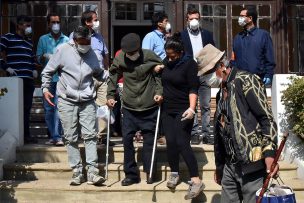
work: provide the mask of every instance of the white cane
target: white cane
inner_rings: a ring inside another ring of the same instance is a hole
[[[111,110],[112,109],[108,108],[108,117],[107,122],[108,120],[107,125],[107,136],[106,151],[106,166],[105,177],[107,181],[108,179],[108,167],[109,151],[109,145],[110,135],[110,131],[111,115]]]
[[[155,133],[153,148],[151,161],[150,170],[149,176],[149,180],[152,180],[153,166],[155,154],[157,142],[157,137],[159,125],[160,115],[161,107],[159,106],[158,110],[157,119]]]

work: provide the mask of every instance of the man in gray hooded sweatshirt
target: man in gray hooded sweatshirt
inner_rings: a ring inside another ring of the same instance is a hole
[[[101,184],[106,180],[101,176],[99,176],[97,149],[96,145],[97,141],[97,131],[95,123],[96,115],[96,109],[94,101],[96,94],[94,86],[93,77],[97,78],[102,76],[102,72],[96,54],[91,48],[91,33],[89,29],[80,25],[74,30],[73,39],[59,47],[54,55],[49,61],[42,73],[42,88],[44,97],[50,105],[54,105],[51,100],[54,96],[48,91],[52,80],[52,76],[58,71],[59,75],[59,80],[57,84],[58,106],[59,114],[64,131],[64,139],[68,155],[68,159],[70,166],[73,170],[73,176],[70,185],[79,185],[84,182],[83,167],[77,141],[81,132],[85,147],[87,172],[87,183],[97,185]]]

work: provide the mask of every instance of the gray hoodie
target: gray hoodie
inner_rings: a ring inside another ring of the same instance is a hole
[[[52,81],[52,77],[57,70],[59,75],[59,80],[57,84],[57,95],[61,98],[73,102],[80,102],[89,101],[95,98],[96,94],[95,88],[94,86],[93,77],[98,78],[102,76],[103,70],[100,66],[95,52],[91,48],[86,54],[82,54],[77,51],[75,44],[73,40],[69,41],[69,42],[59,46],[56,52],[50,59],[46,66],[42,72],[42,84],[41,89],[49,88]]]

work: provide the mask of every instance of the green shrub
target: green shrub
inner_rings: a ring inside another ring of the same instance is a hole
[[[283,93],[282,101],[285,106],[288,122],[292,128],[292,131],[304,141],[304,77],[290,77],[291,83]]]

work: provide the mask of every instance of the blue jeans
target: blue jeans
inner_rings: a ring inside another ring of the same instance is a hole
[[[82,165],[81,157],[78,145],[78,140],[81,135],[84,141],[85,153],[86,158],[85,162],[88,168],[88,172],[97,168],[98,167],[97,144],[97,137],[96,114],[96,106],[93,100],[91,101],[77,103],[73,103],[60,98],[58,100],[58,109],[60,117],[64,131],[64,138],[65,144],[67,148],[68,159],[70,167],[76,171],[82,171],[83,166]]]
[[[203,82],[200,78],[200,86],[198,91],[198,95],[200,106],[201,114],[202,134],[204,136],[209,136],[210,132],[210,117],[211,109],[210,111],[211,93],[211,88],[204,80]],[[197,113],[194,118],[194,122],[191,134],[192,135],[198,134],[199,124],[198,125]]]
[[[62,128],[59,117],[58,112],[57,104],[58,100],[58,96],[56,94],[56,88],[57,82],[51,82],[51,84],[49,88],[49,92],[54,96],[53,101],[53,102],[55,105],[55,107],[51,106],[43,97],[43,102],[45,114],[45,118],[46,124],[50,133],[51,137],[51,138],[53,141],[57,141],[61,139],[62,129]]]

